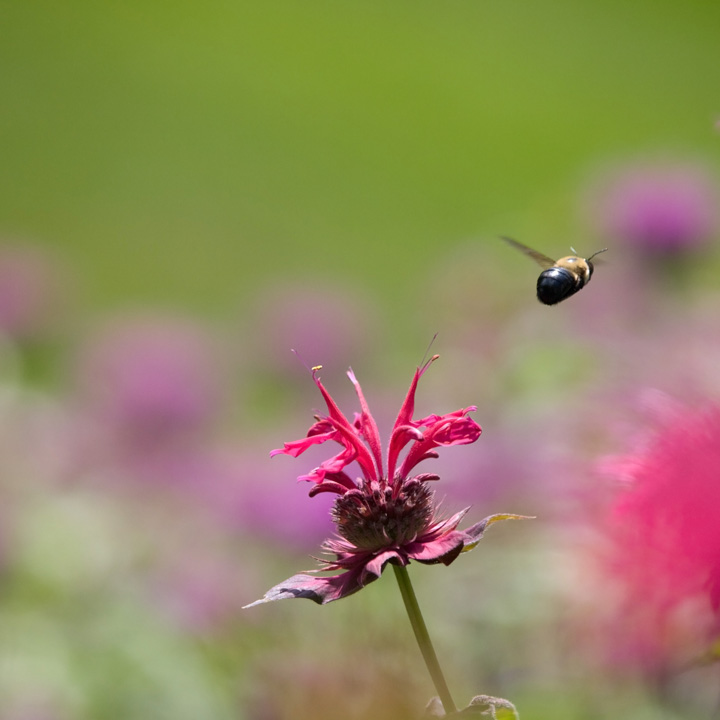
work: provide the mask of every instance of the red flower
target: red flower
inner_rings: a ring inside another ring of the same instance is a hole
[[[320,367],[313,368],[313,378],[327,405],[328,415],[318,416],[304,439],[283,444],[283,448],[272,451],[270,455],[284,454],[297,457],[312,446],[330,441],[338,443],[343,450],[298,479],[315,483],[309,496],[330,492],[339,495],[331,512],[339,535],[324,542],[323,549],[337,557],[333,560],[321,560],[325,571],[342,571],[333,575],[299,574],[272,588],[255,604],[288,598],[307,598],[322,604],[348,596],[378,578],[388,562],[403,566],[414,560],[427,564],[442,563],[449,566],[461,552],[474,548],[491,522],[521,517],[514,515],[493,515],[463,531],[456,529],[469,507],[448,518],[437,517],[429,482],[440,479],[433,473],[410,474],[421,461],[436,457],[438,447],[473,443],[480,437],[481,427],[467,415],[478,408],[472,406],[443,415],[433,415],[413,420],[416,388],[419,380],[436,356],[416,372],[391,433],[385,465],[377,426],[368,408],[360,386],[351,370],[347,373],[358,394],[361,410],[350,423],[316,376]],[[353,480],[344,469],[356,461],[363,476]]]
[[[693,642],[701,646],[708,642],[707,634],[716,635],[720,626],[720,441],[720,406],[710,405],[702,410],[680,409],[667,412],[657,429],[631,455],[606,461],[605,469],[623,482],[626,488],[613,507],[609,528],[612,542],[609,569],[623,591],[619,610],[618,631],[628,652],[646,662],[659,661],[683,647],[681,652],[690,653]]]

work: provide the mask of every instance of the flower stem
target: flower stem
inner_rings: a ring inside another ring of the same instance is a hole
[[[455,713],[457,709],[453,701],[438,661],[413,589],[408,572],[406,567],[393,564],[393,568],[416,639],[446,714]]]

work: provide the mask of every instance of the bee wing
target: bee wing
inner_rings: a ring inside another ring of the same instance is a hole
[[[528,247],[520,242],[508,237],[502,236],[500,237],[509,244],[535,260],[539,265],[545,269],[555,266],[556,261],[545,255]]]

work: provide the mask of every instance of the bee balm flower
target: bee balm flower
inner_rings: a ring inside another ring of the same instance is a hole
[[[624,483],[625,491],[614,504],[607,528],[612,542],[608,559],[608,570],[621,591],[620,602],[614,623],[619,648],[632,658],[648,665],[662,663],[674,656],[690,656],[704,650],[720,631],[720,452],[720,405],[711,404],[700,410],[679,408],[666,411],[657,428],[628,456],[606,460],[604,469]]]
[[[283,448],[272,451],[271,456],[286,454],[296,458],[312,446],[332,441],[341,445],[341,451],[298,479],[314,483],[310,496],[329,491],[338,495],[331,513],[339,535],[324,542],[324,551],[335,555],[335,560],[321,560],[323,570],[339,573],[323,576],[301,572],[273,588],[252,605],[288,598],[307,598],[322,604],[348,596],[378,578],[388,563],[405,566],[412,560],[427,564],[451,564],[460,553],[475,547],[490,524],[499,520],[521,517],[514,515],[493,515],[463,531],[457,529],[468,508],[446,518],[437,515],[430,483],[440,478],[432,473],[413,474],[420,461],[438,456],[435,448],[473,443],[479,438],[482,428],[467,414],[478,409],[472,406],[443,415],[431,415],[417,420],[413,419],[417,383],[436,356],[416,371],[391,433],[386,458],[383,457],[377,425],[368,408],[360,386],[351,370],[347,373],[356,390],[361,410],[350,423],[316,376],[321,367],[313,368],[313,378],[327,406],[328,415],[318,416],[304,439],[283,444]],[[355,461],[363,475],[354,480],[344,469]]]
[[[675,253],[702,247],[718,230],[717,198],[718,190],[715,179],[705,167],[688,162],[671,164],[647,163],[629,166],[611,177],[603,191],[594,199],[596,222],[606,233],[642,250],[652,253]]]

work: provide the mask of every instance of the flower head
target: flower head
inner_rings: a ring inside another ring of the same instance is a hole
[[[600,196],[595,198],[597,221],[605,232],[643,250],[657,253],[682,251],[703,245],[718,229],[717,200],[718,189],[715,180],[704,167],[687,162],[670,164],[643,164],[630,166],[616,174],[607,184]]]
[[[313,446],[332,441],[341,447],[341,451],[297,479],[314,483],[309,496],[327,492],[338,495],[331,513],[339,535],[324,542],[325,551],[335,555],[335,560],[321,560],[323,571],[341,571],[333,575],[299,574],[272,588],[255,604],[293,597],[307,598],[322,604],[350,595],[379,577],[387,563],[405,566],[412,560],[427,564],[451,564],[460,553],[475,547],[488,525],[499,520],[521,517],[514,515],[493,515],[463,531],[457,529],[468,508],[450,517],[438,517],[429,483],[440,478],[432,473],[413,474],[420,461],[436,457],[439,447],[474,443],[479,437],[482,429],[468,414],[478,408],[471,406],[443,415],[413,419],[418,381],[436,356],[416,372],[391,432],[387,455],[383,456],[377,425],[369,410],[360,386],[351,369],[348,375],[356,389],[361,409],[352,422],[343,414],[318,378],[319,367],[313,368],[313,378],[327,406],[327,415],[317,417],[305,438],[283,444],[283,448],[271,451],[271,456],[282,454],[297,457]],[[355,461],[362,475],[354,479],[344,470]]]
[[[203,432],[211,423],[218,410],[220,394],[218,384],[219,367],[213,352],[213,337],[204,327],[190,320],[170,315],[144,315],[137,317],[120,318],[104,327],[98,335],[91,338],[80,360],[78,373],[81,390],[89,404],[106,425],[112,426],[141,445],[154,447],[161,442]]]
[[[719,630],[720,588],[720,406],[712,405],[701,411],[675,408],[666,412],[658,428],[630,456],[606,461],[605,468],[622,481],[627,490],[617,501],[610,516],[609,531],[612,541],[609,570],[622,589],[618,630],[626,649],[642,662],[659,662],[666,653],[678,650],[677,644],[683,645],[682,653],[690,651],[689,644],[694,641],[704,645],[707,641],[706,633],[716,634]]]

